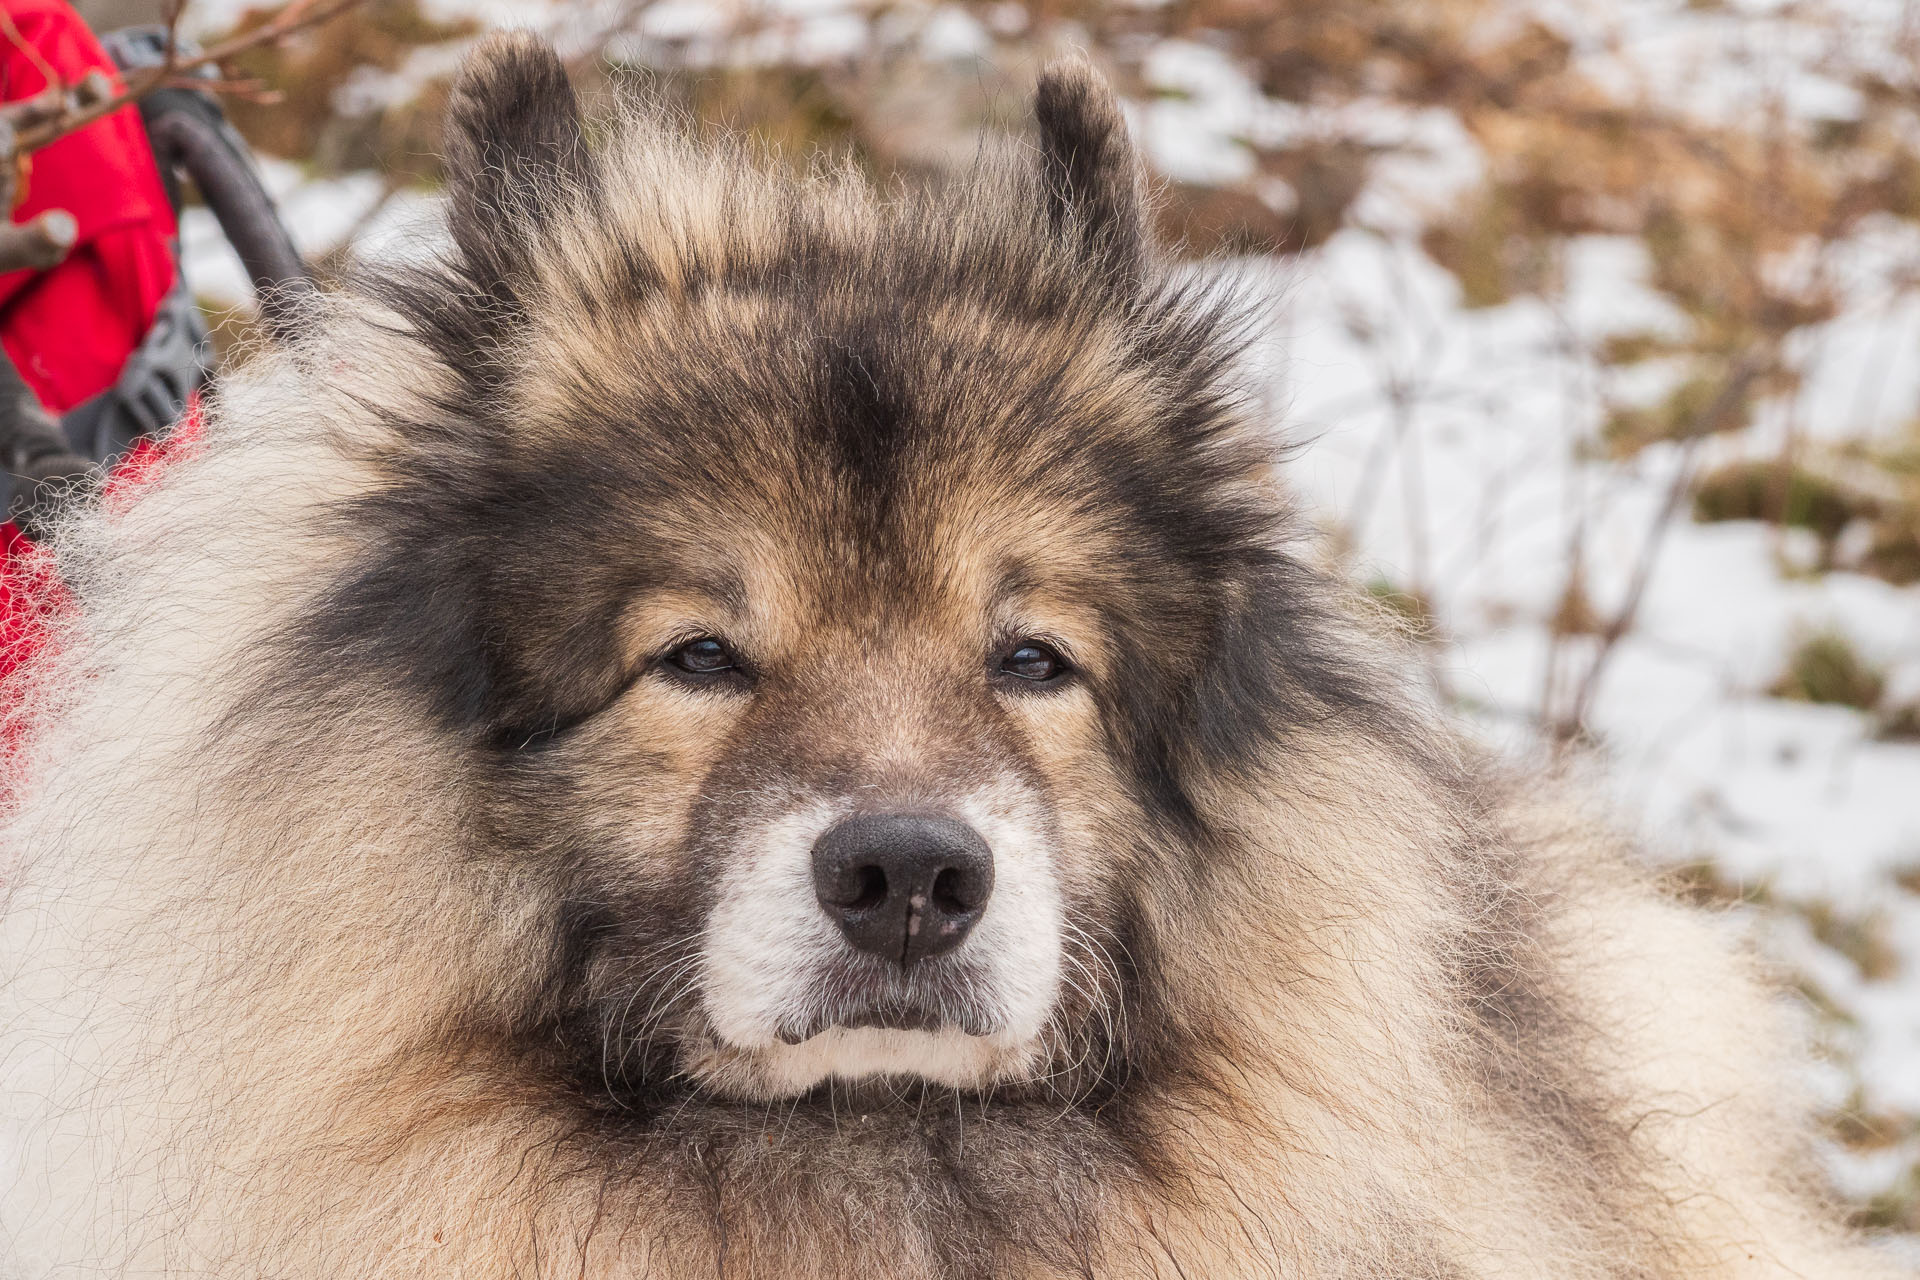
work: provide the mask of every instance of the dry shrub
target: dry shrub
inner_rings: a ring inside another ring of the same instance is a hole
[[[233,71],[273,86],[278,100],[233,99],[227,104],[230,117],[255,149],[301,162],[324,174],[370,169],[404,180],[436,180],[441,149],[440,118],[444,109],[446,78],[430,78],[405,100],[350,113],[341,111],[343,92],[354,78],[400,71],[417,50],[477,34],[480,25],[470,18],[446,23],[427,16],[417,0],[371,0],[284,43],[251,50],[234,59]],[[248,10],[234,30],[237,34],[268,22],[275,9]]]
[[[1820,631],[1802,639],[1790,655],[1785,670],[1768,691],[1772,696],[1793,700],[1848,707],[1871,712],[1879,702],[1885,687],[1884,673],[1864,660],[1849,638],[1835,631]]]

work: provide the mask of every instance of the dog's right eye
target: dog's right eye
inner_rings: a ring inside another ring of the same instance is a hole
[[[1069,669],[1066,660],[1051,646],[1036,640],[1023,640],[1001,659],[999,670],[1004,674],[1038,685],[1056,683]]]
[[[738,664],[733,654],[722,642],[712,637],[702,637],[684,643],[667,654],[664,660],[671,666],[691,675],[715,675],[736,669]]]

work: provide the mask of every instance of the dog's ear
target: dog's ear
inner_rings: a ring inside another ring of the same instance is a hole
[[[450,232],[472,271],[488,284],[502,284],[526,266],[534,240],[548,216],[583,186],[588,176],[587,151],[578,104],[563,64],[547,42],[529,31],[497,33],[481,42],[468,57],[452,86],[447,116],[447,142]]]
[[[1033,107],[1040,138],[1042,180],[1049,220],[1056,233],[1071,240],[1088,259],[1126,285],[1139,281],[1148,250],[1141,168],[1117,103],[1102,76],[1083,58],[1070,57],[1054,61],[1041,73]]]

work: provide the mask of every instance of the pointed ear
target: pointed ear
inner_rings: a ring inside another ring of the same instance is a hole
[[[481,42],[469,55],[452,86],[447,117],[450,232],[469,265],[488,284],[502,283],[527,266],[540,225],[588,179],[587,151],[578,105],[566,71],[550,44],[527,31],[497,33]]]
[[[1141,170],[1117,103],[1102,76],[1083,58],[1070,57],[1054,61],[1042,73],[1035,93],[1034,110],[1040,137],[1042,179],[1050,222],[1057,233],[1074,241],[1086,256],[1129,286],[1139,281],[1148,251]]]

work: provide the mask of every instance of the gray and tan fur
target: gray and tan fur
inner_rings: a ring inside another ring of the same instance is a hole
[[[7,895],[0,935],[0,1248],[14,1277],[1134,1277],[1449,1280],[1894,1275],[1814,1191],[1790,1028],[1720,925],[1657,897],[1590,817],[1494,776],[1424,714],[1333,585],[1303,562],[1263,434],[1235,401],[1233,317],[1170,281],[1143,238],[1138,172],[1115,106],[1084,66],[1051,69],[1037,94],[1038,142],[939,190],[878,195],[846,172],[799,178],[636,118],[589,147],[559,63],[527,37],[485,44],[456,89],[448,254],[323,303],[298,350],[254,364],[225,388],[202,447],[139,495],[75,519],[58,544],[73,601],[31,677],[0,855]],[[994,891],[964,942],[905,971],[849,950],[806,884],[808,850],[847,815],[897,811],[966,824],[993,850]],[[861,1022],[872,1000],[910,1006],[925,1025]]]

